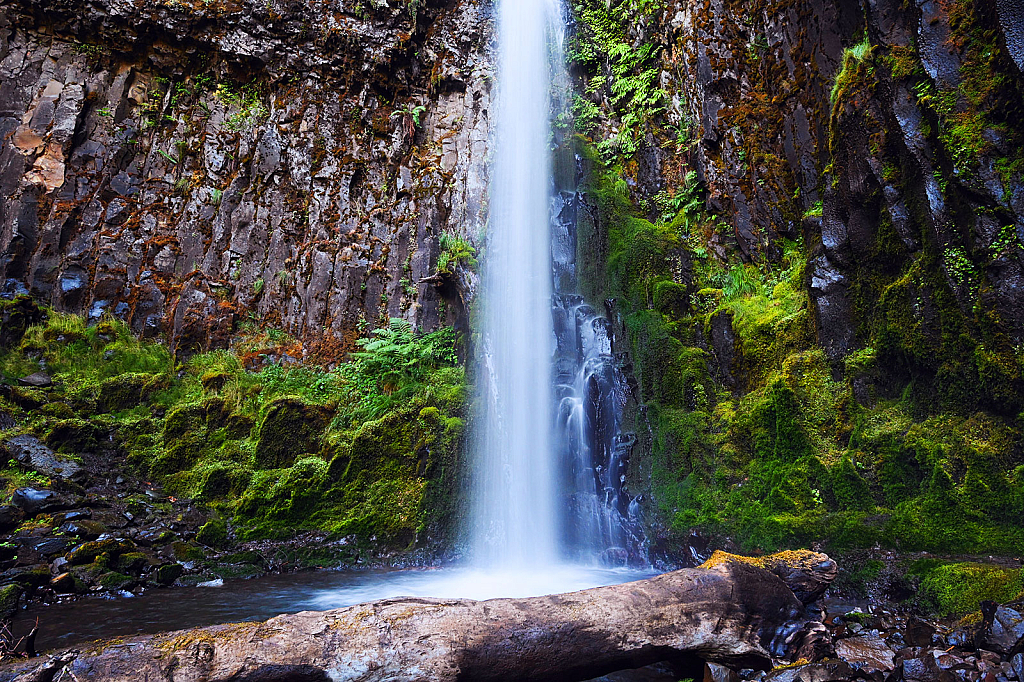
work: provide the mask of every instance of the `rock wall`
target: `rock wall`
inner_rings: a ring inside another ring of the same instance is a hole
[[[1024,225],[1024,82],[1020,66],[1021,16],[1013,4],[988,0],[907,3],[804,0],[728,1],[574,0],[575,32],[570,51],[576,88],[574,110],[588,177],[580,227],[587,300],[617,298],[640,385],[639,444],[632,462],[648,473],[627,482],[654,522],[653,541],[676,555],[690,528],[704,529],[750,549],[823,542],[950,551],[1005,552],[1015,545],[1024,458],[1024,322],[1021,305]]]
[[[247,316],[283,327],[305,341],[318,341],[328,333],[350,343],[366,325],[399,316],[426,328],[462,321],[461,297],[433,277],[443,231],[475,239],[484,223],[491,74],[489,3],[424,0],[373,2],[338,0],[329,3],[161,1],[135,3],[28,0],[7,4],[0,12],[0,245],[0,279],[6,292],[28,292],[59,309],[97,317],[112,311],[143,335],[167,334],[179,352],[225,344],[235,322]]]

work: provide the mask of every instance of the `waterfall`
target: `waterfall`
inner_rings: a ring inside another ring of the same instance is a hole
[[[549,215],[549,198],[551,190],[550,113],[551,64],[560,63],[561,23],[556,0],[498,0],[499,66],[495,146],[489,197],[490,213],[482,282],[483,327],[481,338],[482,431],[477,440],[473,550],[477,564],[508,567],[556,563],[558,526],[552,439],[551,359],[554,345],[550,309],[552,292]]]
[[[483,273],[479,380],[481,410],[476,441],[472,550],[476,565],[514,570],[550,566],[568,558],[577,563],[620,566],[646,563],[637,505],[625,492],[626,470],[635,436],[622,430],[624,408],[630,397],[622,357],[615,354],[611,317],[599,314],[577,295],[575,220],[580,199],[575,187],[570,134],[552,129],[553,111],[566,111],[570,86],[561,51],[565,25],[558,0],[498,0],[499,73],[488,230]],[[552,146],[559,148],[558,179],[554,178]]]

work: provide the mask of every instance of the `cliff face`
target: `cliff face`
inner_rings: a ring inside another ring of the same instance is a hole
[[[1022,19],[1014,4],[993,1],[933,3],[787,1],[668,3],[638,0],[615,3],[575,0],[576,33],[570,53],[576,81],[575,128],[583,134],[589,177],[580,228],[587,296],[619,299],[650,423],[649,459],[638,464],[654,474],[631,481],[669,538],[695,526],[726,533],[751,548],[813,541],[975,551],[1011,547],[1020,540],[1010,521],[1024,509],[1021,439],[1024,320],[1021,310],[1024,204]]]
[[[635,430],[641,440],[627,482],[661,541],[671,544],[695,526],[762,548],[827,539],[849,546],[884,544],[932,550],[1009,552],[1022,541],[1018,521],[1024,510],[1024,125],[1024,18],[1014,3],[997,0],[921,1],[737,0],[572,0],[567,50],[574,84],[571,120],[559,116],[558,178],[569,177],[574,153],[581,172],[577,261],[583,295],[615,312],[616,338],[628,340],[638,382]],[[485,222],[491,67],[491,3],[402,0],[308,4],[18,0],[0,13],[0,240],[5,293],[27,291],[56,308],[97,318],[111,311],[144,336],[166,335],[179,353],[224,345],[243,318],[292,332],[310,353],[337,360],[362,332],[396,316],[427,329],[465,323],[475,278],[468,268],[442,266],[471,252],[443,235],[479,239]]]
[[[362,328],[396,316],[430,329],[461,317],[459,296],[432,281],[443,231],[474,238],[483,226],[491,71],[488,49],[492,8],[485,2],[393,1],[389,3],[115,2],[10,2],[0,13],[0,221],[0,276],[6,292],[28,292],[56,308],[97,318],[109,311],[128,321],[134,331],[151,337],[166,332],[177,351],[224,345],[236,321],[249,315],[314,342],[330,334],[351,343]]]
[[[812,259],[809,285],[818,338],[831,360],[840,359],[869,340],[875,296],[905,264],[927,256],[967,317],[978,299],[1011,345],[1024,339],[1023,273],[1017,240],[1024,237],[1024,178],[1021,152],[1022,68],[1024,57],[1019,36],[1024,18],[1012,2],[832,3],[815,1],[715,2],[670,5],[629,27],[634,45],[647,41],[662,45],[660,84],[672,100],[664,118],[671,124],[690,123],[693,141],[686,154],[666,154],[663,145],[647,145],[638,152],[641,193],[648,197],[676,182],[689,163],[707,187],[708,208],[729,224],[707,240],[721,257],[734,248],[747,260],[762,263],[779,258],[779,240],[804,238]],[[644,167],[660,171],[644,177]]]

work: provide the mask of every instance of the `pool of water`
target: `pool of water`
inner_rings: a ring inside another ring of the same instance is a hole
[[[499,597],[524,597],[566,592],[646,578],[655,573],[635,570],[569,566],[560,566],[528,571],[507,572],[460,568],[417,570],[318,571],[281,575],[271,575],[249,580],[230,581],[216,587],[151,589],[137,596],[107,597],[89,597],[65,604],[35,605],[19,613],[12,628],[16,637],[27,632],[38,619],[37,651],[69,647],[90,640],[176,630],[222,623],[262,620],[281,614],[310,610],[327,610],[379,599],[402,596],[484,599]]]

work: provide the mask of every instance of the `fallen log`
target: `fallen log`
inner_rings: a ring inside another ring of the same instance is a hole
[[[703,660],[737,668],[771,669],[773,661],[802,646],[798,633],[816,631],[816,626],[792,591],[775,573],[737,561],[724,561],[708,569],[685,569],[630,583],[542,597],[485,601],[396,598],[328,611],[279,616],[265,622],[224,625],[109,642],[62,653],[59,667],[52,659],[41,666],[15,665],[0,669],[0,682],[51,682],[55,671],[64,665],[69,679],[114,682],[278,682],[489,681],[510,680],[571,682],[666,660],[680,668]]]

